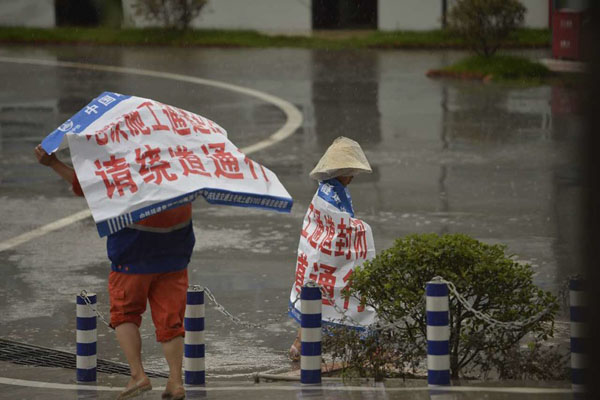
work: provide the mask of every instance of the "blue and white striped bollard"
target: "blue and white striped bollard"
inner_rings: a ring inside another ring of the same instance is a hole
[[[571,369],[572,377],[572,387],[574,391],[580,392],[585,390],[586,381],[585,376],[588,366],[586,360],[586,355],[587,349],[585,343],[589,340],[587,320],[588,306],[586,299],[586,293],[584,290],[584,281],[579,279],[572,279],[569,283],[570,328]]]
[[[205,385],[205,356],[204,319],[205,315],[204,296],[204,289],[197,286],[191,286],[187,292],[187,301],[184,322],[185,331],[184,346],[184,366],[185,384],[190,385]]]
[[[302,384],[321,384],[321,328],[322,306],[322,295],[319,287],[314,281],[309,281],[301,290],[301,358],[300,363]]]
[[[427,352],[428,386],[439,386],[450,385],[449,336],[450,338],[448,288],[447,284],[440,281],[431,281],[426,284],[426,303],[427,325]]]
[[[85,299],[81,296],[86,296],[92,306],[96,305],[97,301],[96,294],[92,293],[87,294],[83,292],[76,299],[76,369],[77,381],[82,382],[96,382],[97,360],[97,316],[93,309],[87,305]]]

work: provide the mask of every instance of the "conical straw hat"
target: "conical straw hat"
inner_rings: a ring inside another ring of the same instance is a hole
[[[319,180],[325,180],[341,176],[353,176],[363,172],[371,173],[372,171],[368,161],[359,144],[355,141],[345,137],[341,136],[336,138],[321,158],[316,166],[309,175],[312,179]]]

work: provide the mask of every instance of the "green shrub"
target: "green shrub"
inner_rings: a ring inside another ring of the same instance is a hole
[[[539,343],[552,335],[554,330],[553,321],[558,308],[558,302],[552,294],[539,289],[532,282],[533,271],[529,265],[519,263],[505,253],[505,246],[485,244],[463,234],[451,234],[440,236],[435,234],[409,235],[396,241],[393,247],[383,251],[354,272],[350,294],[360,298],[375,309],[382,324],[393,323],[397,325],[393,331],[388,330],[376,335],[379,343],[371,344],[370,351],[378,348],[386,351],[397,370],[402,371],[422,363],[426,356],[426,321],[424,291],[426,283],[436,276],[440,276],[454,284],[458,292],[470,302],[472,309],[488,315],[495,320],[509,322],[527,320],[531,317],[540,316],[527,325],[508,329],[500,328],[475,317],[473,312],[462,305],[455,296],[450,296],[450,365],[452,377],[457,378],[461,372],[481,374],[495,368],[492,355],[497,359],[514,351],[516,345],[527,335],[529,341]],[[363,354],[363,360],[353,360],[364,365],[367,355]],[[344,344],[338,344],[337,349],[339,354]],[[330,343],[328,348],[337,348]]]
[[[513,31],[523,23],[526,10],[519,0],[457,0],[455,4],[450,10],[447,18],[449,30],[464,38],[472,49],[478,54],[488,57],[494,54],[509,35]]]

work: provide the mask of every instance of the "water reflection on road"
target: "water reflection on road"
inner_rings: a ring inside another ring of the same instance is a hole
[[[193,207],[199,241],[190,268],[191,281],[210,287],[224,306],[237,315],[269,327],[261,334],[234,326],[210,308],[207,315],[209,372],[221,374],[289,368],[285,353],[296,326],[285,317],[302,217],[316,187],[307,175],[331,141],[341,134],[361,142],[375,173],[357,178],[350,187],[357,215],[372,225],[378,251],[390,246],[396,238],[413,232],[465,233],[487,242],[507,244],[510,253],[535,267],[535,283],[557,294],[567,277],[579,271],[580,166],[577,154],[582,122],[578,111],[577,92],[566,87],[532,87],[427,79],[424,71],[450,63],[464,54],[458,52],[390,51],[341,51],[274,49],[87,48],[82,46],[0,48],[0,56],[36,58],[104,64],[173,72],[228,82],[270,93],[294,103],[304,114],[304,123],[297,133],[286,141],[252,156],[273,170],[296,200],[290,216],[210,206],[199,200]],[[0,96],[0,200],[0,242],[84,208],[85,202],[71,197],[68,189],[52,173],[36,165],[30,151],[44,136],[102,91],[108,90],[152,98],[206,115],[226,128],[232,141],[241,147],[265,138],[284,124],[284,114],[274,106],[249,97],[219,89],[161,79],[95,71],[0,63],[0,80],[5,84]],[[0,336],[46,346],[73,349],[74,318],[70,318],[74,294],[84,287],[99,294],[100,310],[107,312],[106,278],[108,270],[103,241],[97,238],[92,222],[88,221],[0,254],[6,277],[0,287]],[[146,317],[143,327],[145,352],[151,366],[162,367],[160,351],[152,337],[153,328]],[[100,337],[101,358],[120,358],[112,333]]]

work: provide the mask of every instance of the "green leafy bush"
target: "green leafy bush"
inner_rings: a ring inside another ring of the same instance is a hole
[[[506,246],[486,244],[463,234],[450,234],[441,236],[434,234],[408,235],[396,241],[393,247],[383,251],[354,272],[350,294],[360,298],[375,309],[382,324],[392,323],[396,325],[393,330],[384,330],[374,335],[373,343],[363,342],[369,347],[365,352],[378,352],[389,357],[381,365],[392,365],[395,370],[400,372],[423,363],[426,356],[426,319],[424,293],[426,283],[438,275],[454,284],[457,290],[470,304],[469,310],[454,297],[450,296],[450,365],[452,377],[457,379],[460,373],[474,373],[478,375],[496,368],[494,361],[511,355],[524,337],[537,345],[554,333],[554,317],[559,307],[556,298],[550,293],[537,288],[532,282],[533,272],[529,265],[519,263],[505,253]],[[483,313],[499,321],[509,322],[531,320],[527,325],[504,329],[475,317],[473,310]],[[332,343],[338,340],[335,335],[327,339],[326,349],[334,349],[338,358],[342,358],[343,349],[348,343]],[[362,353],[361,358],[346,357],[346,362],[365,365],[369,354]]]
[[[449,30],[464,38],[472,49],[478,54],[488,57],[494,54],[509,35],[513,31],[523,23],[526,10],[519,0],[457,0],[453,7],[449,11],[447,19]]]

